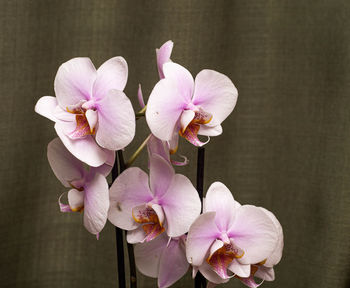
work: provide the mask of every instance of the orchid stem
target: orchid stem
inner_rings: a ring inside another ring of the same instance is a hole
[[[136,120],[137,119],[138,119],[145,116],[146,108],[147,110],[147,105],[145,105],[139,112],[135,113]]]
[[[137,284],[136,269],[134,253],[132,244],[127,243],[128,254],[129,260],[130,280],[130,288],[137,288]],[[122,150],[120,150],[117,152],[119,160],[120,173],[122,173],[127,167],[125,164]]]
[[[137,149],[131,157],[130,157],[125,165],[126,168],[132,167],[131,166],[136,159],[139,155],[140,153],[147,144],[148,141],[152,134],[150,134]]]
[[[115,227],[116,239],[117,259],[118,279],[118,287],[121,288],[126,288],[125,271],[124,250],[123,239],[123,230],[117,227]],[[114,165],[112,169],[112,184],[118,175],[118,160],[119,150],[116,154],[116,157]]]
[[[203,147],[198,147],[197,166],[197,189],[201,202],[203,202],[203,196],[204,176],[204,170],[205,148]],[[198,271],[194,281],[195,283],[195,288],[201,288],[201,287],[205,288],[206,286],[206,281],[202,274]]]

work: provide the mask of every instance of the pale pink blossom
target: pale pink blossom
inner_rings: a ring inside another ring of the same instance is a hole
[[[132,167],[121,173],[110,188],[110,208],[108,214],[108,218],[115,226],[128,231],[127,238],[128,243],[148,242],[155,238],[164,232],[171,237],[178,237],[186,233],[192,223],[200,213],[201,205],[199,197],[197,192],[188,178],[180,174],[176,174],[172,166],[163,158],[158,155],[153,155],[150,161],[150,175],[148,181],[148,175],[140,169],[136,167]]]
[[[77,158],[91,166],[100,166],[108,159],[109,151],[122,149],[130,143],[135,133],[135,117],[131,102],[122,91],[127,83],[128,69],[126,61],[121,57],[114,57],[105,62],[96,70],[93,64],[89,58],[74,58],[60,66],[56,75],[54,86],[56,97],[44,96],[36,104],[35,111],[55,122],[55,130],[67,149]]]
[[[225,185],[219,182],[215,182],[210,186],[203,204],[204,212],[201,216],[199,216],[191,226],[188,234],[186,252],[188,261],[206,277],[211,282],[217,284],[226,282],[234,275],[244,278],[251,276],[251,265],[262,262],[272,255],[279,243],[279,233],[274,222],[264,209],[250,205],[241,205],[233,199],[232,194]]]
[[[88,172],[84,167],[84,163],[75,158],[65,147],[59,138],[56,138],[49,143],[47,154],[50,166],[58,179],[65,187],[70,188],[68,192],[68,204],[61,203],[61,196],[59,200],[60,210],[63,212],[84,212],[83,222],[85,227],[89,232],[98,236],[99,232],[103,229],[107,219],[107,214],[109,206],[109,197],[108,184],[105,177],[111,171],[115,156],[111,155],[111,159],[107,159],[107,163],[99,167],[91,167]]]

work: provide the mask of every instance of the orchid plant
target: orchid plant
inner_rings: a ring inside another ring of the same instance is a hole
[[[130,100],[123,91],[127,83],[128,67],[123,57],[113,57],[96,69],[89,58],[73,58],[59,67],[54,83],[55,97],[45,96],[39,99],[35,107],[36,112],[54,122],[54,127],[58,136],[48,144],[47,154],[49,163],[57,178],[68,191],[60,195],[58,201],[61,212],[83,212],[83,224],[87,230],[98,238],[108,219],[117,229],[119,287],[125,287],[124,254],[123,249],[122,230],[126,230],[131,275],[130,288],[137,285],[135,267],[144,275],[158,279],[158,287],[169,287],[185,275],[191,267],[196,287],[213,287],[235,278],[248,287],[258,287],[265,281],[273,281],[275,276],[273,267],[281,260],[283,248],[283,229],[273,213],[261,207],[239,204],[222,182],[214,182],[202,198],[204,154],[204,147],[211,137],[224,133],[221,124],[231,113],[236,105],[238,93],[236,87],[226,75],[207,69],[200,71],[194,79],[187,69],[171,60],[173,41],[168,41],[155,51],[160,81],[155,85],[146,104],[139,84],[138,97],[141,110],[135,114]],[[182,161],[174,160],[181,137],[198,148],[197,178],[197,190],[185,175],[175,173],[174,166],[185,166],[189,160],[184,155]],[[122,151],[134,139],[136,119],[145,117],[151,133],[125,164]],[[148,173],[137,167],[130,167],[146,145],[148,152]],[[112,170],[112,182],[109,186],[106,178]],[[202,140],[197,136],[207,136],[206,141]],[[120,170],[118,175],[118,161]]]

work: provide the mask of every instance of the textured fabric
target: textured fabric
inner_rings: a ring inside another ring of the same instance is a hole
[[[241,204],[261,205],[274,212],[284,228],[285,248],[281,263],[276,266],[276,282],[264,283],[264,287],[350,287],[350,49],[350,2],[345,0],[251,1],[190,1],[186,0],[166,1],[97,1],[53,0],[22,1],[1,0],[0,5],[0,164],[0,287],[117,287],[114,229],[110,223],[103,230],[98,241],[83,228],[81,214],[60,214],[57,202],[58,196],[65,191],[50,169],[46,156],[46,146],[55,135],[52,123],[34,113],[34,105],[41,96],[53,94],[54,76],[60,64],[76,56],[88,56],[98,66],[111,57],[121,55],[127,60],[129,67],[129,79],[125,91],[138,111],[137,90],[140,81],[146,98],[158,79],[155,49],[170,39],[175,42],[172,59],[188,68],[195,76],[201,69],[210,68],[222,72],[232,79],[239,91],[238,103],[233,113],[223,124],[224,135],[212,138],[206,149],[205,189],[216,180],[224,182]],[[189,166],[176,168],[179,172],[188,174],[194,184],[196,159],[193,147],[182,139],[179,153],[187,155],[191,161]],[[137,136],[126,152],[126,156],[130,155],[149,133],[143,118],[137,121]],[[155,287],[156,281],[139,275],[139,287]],[[178,282],[174,287],[193,287],[189,272],[186,278]],[[146,167],[146,150],[134,164]],[[232,281],[226,287],[242,287],[240,283]]]

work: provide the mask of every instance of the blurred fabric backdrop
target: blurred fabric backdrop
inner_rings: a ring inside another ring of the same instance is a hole
[[[238,103],[232,115],[223,123],[224,133],[206,145],[205,190],[213,181],[220,180],[228,186],[238,201],[265,207],[274,212],[284,228],[285,246],[283,259],[276,269],[276,282],[264,283],[262,287],[350,287],[350,279],[350,1],[314,1],[185,1],[87,1],[30,1],[0,0],[0,138],[1,163],[0,222],[0,287],[117,287],[114,227],[108,222],[98,241],[83,228],[81,215],[59,213],[57,198],[65,190],[54,176],[48,164],[46,153],[47,144],[55,135],[52,122],[34,113],[34,104],[42,95],[54,95],[53,82],[59,65],[73,57],[86,56],[91,58],[97,67],[112,56],[123,55],[129,64],[129,79],[125,92],[132,100],[135,110],[139,109],[137,102],[138,83],[142,83],[146,100],[158,77],[156,68],[155,49],[171,38],[175,43],[172,59],[188,68],[194,75],[204,68],[211,68],[229,76],[239,90]],[[180,153],[190,157],[190,165],[176,171],[188,175],[195,184],[196,153],[194,148],[182,139]],[[137,122],[137,136],[127,150],[125,155],[130,155],[149,133],[144,119]],[[155,287],[156,281],[139,275],[139,287]],[[189,274],[174,287],[193,287]],[[146,152],[134,163],[145,168]],[[223,287],[244,287],[236,279]]]

